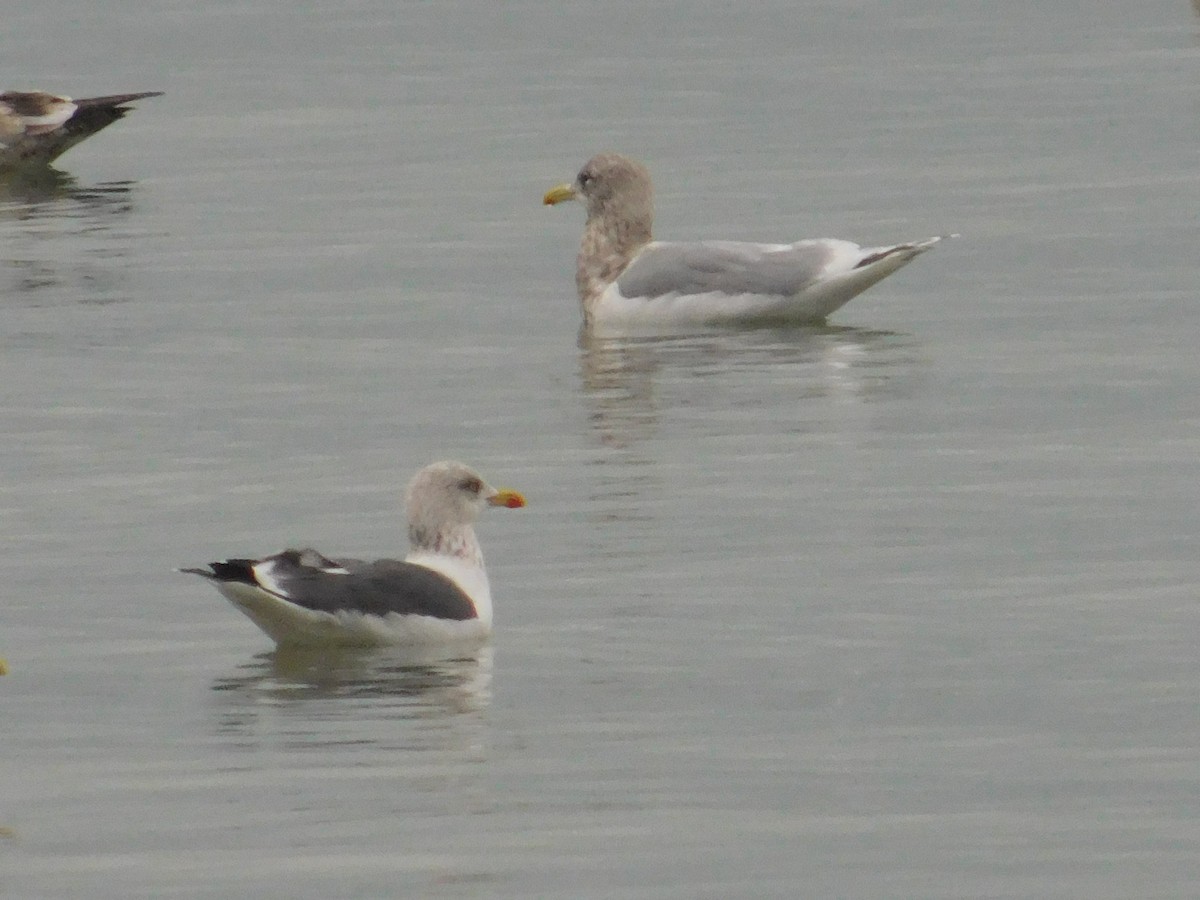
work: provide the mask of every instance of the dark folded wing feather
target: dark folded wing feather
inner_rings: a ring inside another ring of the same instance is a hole
[[[447,577],[426,567],[397,560],[382,560],[350,568],[348,574],[331,574],[320,569],[297,568],[293,574],[277,576],[288,600],[306,608],[322,612],[354,611],[369,615],[406,614],[426,615],[446,619],[464,620],[476,617],[474,605],[463,591]]]
[[[427,567],[398,560],[386,559],[369,562],[358,560],[330,560],[311,550],[288,550],[260,561],[232,560],[210,564],[211,571],[186,570],[219,581],[236,581],[254,584],[306,609],[326,613],[356,612],[368,615],[424,615],[453,620],[465,620],[477,617],[476,610],[469,597],[448,577]],[[258,579],[252,570],[270,565],[265,579]]]

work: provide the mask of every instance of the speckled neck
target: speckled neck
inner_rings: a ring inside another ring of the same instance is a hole
[[[615,202],[590,209],[577,260],[576,282],[585,317],[590,317],[591,308],[604,292],[620,275],[633,259],[652,239],[653,208],[648,204],[637,210]]]
[[[417,525],[410,525],[408,530],[412,554],[425,553],[453,557],[479,567],[483,567],[483,556],[472,525],[462,525],[436,530],[429,530]]]

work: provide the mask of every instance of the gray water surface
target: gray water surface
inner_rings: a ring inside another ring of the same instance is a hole
[[[0,197],[0,513],[5,524],[0,693],[0,894],[16,898],[347,897],[1196,897],[1200,854],[1200,672],[1195,577],[1200,497],[1196,102],[1200,73],[1200,14],[1184,0],[1015,3],[849,0],[793,4],[320,4],[111,2],[87,7],[51,0],[11,11],[0,34],[7,84],[77,94],[165,90],[60,160],[59,171]],[[572,276],[582,210],[540,207],[541,192],[610,147],[644,159],[657,179],[660,237],[780,240],[833,235],[871,243],[962,233],[839,310],[827,326],[602,339],[581,336]],[[497,600],[497,634],[480,652],[443,656],[283,654],[213,591],[173,568],[300,543],[351,556],[402,552],[401,486],[421,464],[457,456],[529,497],[527,510],[493,512],[479,525]]]

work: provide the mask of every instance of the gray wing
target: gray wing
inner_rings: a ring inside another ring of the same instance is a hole
[[[473,602],[451,579],[427,567],[398,560],[385,559],[369,562],[358,560],[330,560],[313,550],[286,550],[263,560],[234,559],[210,564],[211,571],[185,570],[218,581],[238,581],[254,585],[307,609],[331,614],[346,611],[382,616],[392,613],[426,615],[444,619],[463,620],[475,618],[477,614]],[[254,568],[269,565],[269,579],[259,579]]]
[[[696,294],[715,292],[732,295],[749,294],[784,296],[794,295],[819,279],[824,269],[835,256],[834,248],[817,241],[788,245],[770,245],[739,242],[708,241],[684,243],[653,243],[640,253],[616,280],[622,296],[653,298],[673,293]]]

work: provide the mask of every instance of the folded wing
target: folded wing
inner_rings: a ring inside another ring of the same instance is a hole
[[[427,567],[398,560],[386,559],[369,562],[358,560],[330,560],[313,550],[288,550],[260,560],[230,560],[210,564],[210,570],[197,569],[185,570],[221,582],[238,582],[251,585],[298,606],[314,611],[330,613],[350,612],[376,616],[397,615],[422,615],[454,620],[468,620],[476,617],[476,610],[469,597],[448,577]]]
[[[861,251],[854,243],[835,240],[812,240],[789,244],[762,244],[742,242],[712,241],[681,243],[655,242],[650,244],[634,259],[616,281],[621,295],[628,298],[641,297],[651,299],[671,294],[691,295],[717,293],[731,295],[793,296],[825,278],[844,259],[848,270],[852,268]]]

